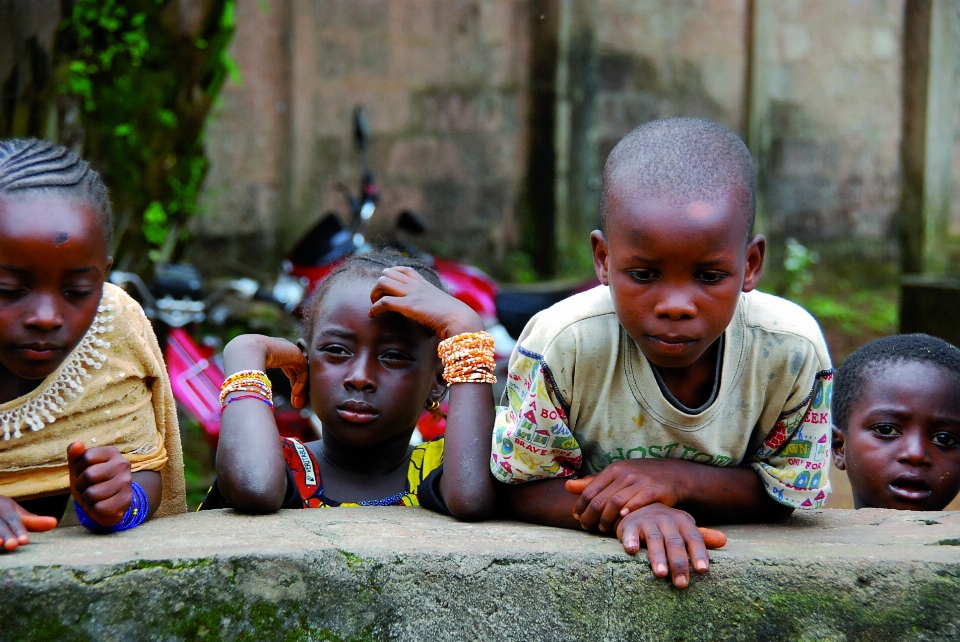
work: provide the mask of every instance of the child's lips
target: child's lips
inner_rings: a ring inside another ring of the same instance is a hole
[[[698,341],[696,338],[682,335],[647,335],[650,340],[654,343],[660,352],[668,354],[679,354],[684,352],[692,345]]]
[[[379,412],[371,405],[365,402],[357,401],[347,401],[337,406],[337,413],[345,422],[362,424],[372,422],[378,418]]]
[[[33,361],[44,361],[53,357],[61,351],[62,347],[51,344],[28,344],[19,346],[17,349],[26,359]]]
[[[923,501],[930,497],[933,491],[926,483],[919,479],[914,477],[898,477],[889,483],[888,487],[893,495],[902,500],[915,502],[919,501]]]

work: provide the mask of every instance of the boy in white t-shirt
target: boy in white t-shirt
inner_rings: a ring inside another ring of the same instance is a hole
[[[710,560],[695,520],[722,523],[773,521],[786,517],[796,508],[821,508],[829,491],[830,389],[833,372],[823,336],[815,320],[802,308],[782,299],[754,291],[763,269],[765,237],[753,234],[755,180],[749,151],[733,132],[708,120],[676,118],[654,121],[631,132],[612,151],[605,165],[600,230],[591,234],[596,271],[602,286],[561,302],[535,316],[526,327],[511,358],[507,386],[494,431],[491,470],[506,485],[505,499],[514,517],[536,523],[617,533],[626,551],[634,554],[645,541],[653,572],[682,588],[689,583],[688,554],[696,571],[706,573]]]

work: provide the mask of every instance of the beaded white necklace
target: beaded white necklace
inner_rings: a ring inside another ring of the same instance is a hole
[[[110,348],[110,342],[98,336],[113,330],[114,309],[112,305],[105,303],[106,293],[97,309],[93,323],[80,342],[61,366],[56,376],[37,393],[31,394],[18,406],[0,411],[0,427],[4,440],[22,437],[21,428],[27,427],[32,431],[40,430],[63,414],[70,402],[78,397],[92,376],[88,369],[100,370],[108,357],[99,348]]]

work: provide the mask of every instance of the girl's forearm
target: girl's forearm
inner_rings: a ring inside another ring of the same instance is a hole
[[[149,507],[147,519],[151,518],[159,506],[162,500],[162,478],[161,473],[154,471],[140,471],[132,474],[132,480],[142,487],[146,493],[148,500]]]
[[[216,459],[216,470],[220,489],[228,503],[242,511],[256,513],[276,512],[282,504],[286,490],[286,467],[275,419],[271,408],[257,399],[243,399],[230,403],[222,413],[221,429]],[[242,370],[265,370],[266,350],[256,335],[245,335],[232,340],[224,350],[224,371],[227,376]]]
[[[496,483],[490,472],[489,462],[494,412],[492,389],[489,384],[469,383],[460,383],[451,386],[444,449],[444,470],[440,482],[440,490],[447,507],[456,518],[467,520],[477,520],[487,518],[492,514],[496,499]]]
[[[511,515],[515,518],[530,523],[581,530],[580,521],[573,517],[573,508],[580,497],[565,490],[566,479],[549,479],[518,484],[501,484],[500,487]]]

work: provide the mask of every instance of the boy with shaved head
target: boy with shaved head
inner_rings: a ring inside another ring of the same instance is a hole
[[[695,520],[722,523],[768,521],[786,518],[795,508],[821,508],[829,492],[830,390],[833,369],[817,321],[794,303],[755,291],[764,264],[765,238],[753,234],[755,183],[750,153],[735,134],[717,123],[687,117],[651,121],[628,134],[611,153],[605,166],[600,229],[591,234],[596,272],[602,286],[561,302],[535,316],[526,327],[511,358],[508,382],[495,427],[491,465],[494,476],[506,484],[506,501],[515,517],[535,523],[616,533],[627,552],[635,553],[645,541],[653,572],[682,588],[689,583],[688,554],[696,571],[706,572],[710,560]]]

